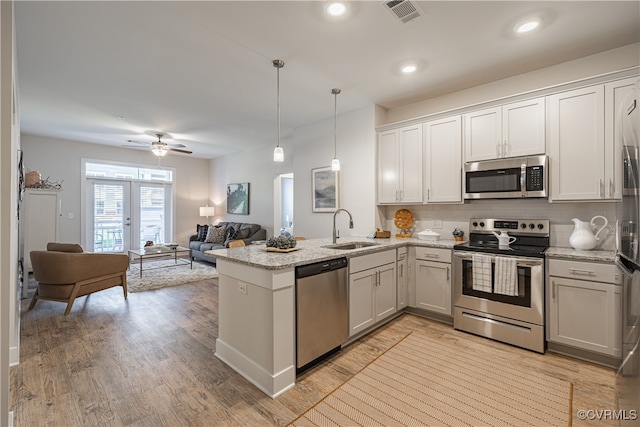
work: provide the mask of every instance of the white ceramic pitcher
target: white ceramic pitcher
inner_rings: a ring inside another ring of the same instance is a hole
[[[579,250],[590,250],[596,247],[597,243],[600,239],[598,236],[603,229],[608,225],[608,220],[604,217],[599,215],[593,217],[590,222],[585,222],[575,218],[572,219],[575,225],[574,230],[569,238],[569,242],[572,247]],[[595,220],[599,218],[603,219],[604,223],[594,235],[593,229],[596,225]]]
[[[493,232],[494,235],[498,238],[498,242],[499,246],[503,247],[508,246],[512,243],[513,243],[517,240],[516,237],[510,236],[509,236],[507,232],[501,231],[500,230],[500,234]]]

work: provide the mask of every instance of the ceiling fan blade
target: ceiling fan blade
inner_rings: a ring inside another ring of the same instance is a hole
[[[144,145],[151,145],[152,143],[144,141],[135,140],[131,139],[129,139],[128,138],[127,143],[132,143]]]
[[[166,145],[170,146],[168,147],[181,148],[185,148],[187,147],[183,144],[179,143],[171,143]]]
[[[192,154],[192,151],[185,150],[174,148],[168,147],[168,150],[182,153],[191,154]]]
[[[130,148],[142,150],[147,150],[148,148],[149,147],[145,147],[138,145],[121,145],[121,147],[128,148]]]

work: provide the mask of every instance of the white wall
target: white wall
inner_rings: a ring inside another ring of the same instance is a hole
[[[294,136],[282,142],[285,153],[285,162],[276,164],[272,160],[273,147],[242,152],[216,159],[211,161],[211,181],[212,201],[217,208],[216,221],[222,220],[257,223],[266,229],[269,236],[274,234],[273,226],[274,222],[273,182],[280,174],[294,172],[294,235],[310,238],[330,237],[332,228],[332,213],[313,213],[311,203],[311,170],[318,167],[329,166],[333,157],[333,137],[334,117],[326,119],[294,130]],[[338,115],[337,152],[342,168],[340,175],[341,198],[340,206],[349,210],[354,218],[354,229],[349,231],[345,213],[339,214],[336,220],[342,236],[367,234],[374,226],[375,202],[375,144],[374,106]],[[248,216],[226,214],[226,183],[250,182],[250,212]]]
[[[378,115],[377,126],[398,122],[441,112],[531,91],[620,70],[626,69],[640,65],[640,44],[637,43],[586,57],[501,80],[434,98],[405,105],[382,112]]]
[[[149,151],[137,150],[22,134],[21,142],[24,153],[25,168],[39,171],[43,179],[62,183],[61,201],[62,205],[62,215],[60,219],[60,240],[66,242],[81,242],[81,215],[85,215],[81,202],[81,160],[88,159],[121,162],[158,167],[157,158]],[[196,224],[204,222],[205,218],[199,217],[199,207],[208,203],[209,185],[209,160],[169,154],[162,159],[162,166],[175,168],[174,194],[175,198],[174,240],[183,246],[187,244],[189,235],[195,234]],[[69,213],[73,213],[73,219],[69,219]]]

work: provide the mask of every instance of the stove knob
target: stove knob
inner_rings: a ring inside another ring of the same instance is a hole
[[[532,223],[530,223],[529,226],[530,229],[534,229],[535,225]]]
[[[477,225],[479,224],[475,221],[471,224],[475,227],[479,226]]]
[[[541,223],[539,223],[537,227],[538,227],[538,229],[542,230],[544,227],[545,226]]]
[[[484,227],[485,225],[485,223],[483,222],[478,223],[480,224],[480,227]]]
[[[519,226],[523,229],[526,229],[527,225],[524,223],[523,223]]]

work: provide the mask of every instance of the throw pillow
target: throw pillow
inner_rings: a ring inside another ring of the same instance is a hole
[[[200,241],[205,241],[207,235],[208,229],[208,225],[204,224],[204,225],[197,224],[197,240]]]
[[[209,227],[209,228],[205,242],[206,243],[223,244],[225,240],[226,229],[223,227]]]
[[[229,227],[224,244],[225,247],[228,247],[229,242],[233,240],[236,240],[238,234],[238,230],[232,227]]]
[[[66,243],[59,243],[49,242],[47,245],[47,251],[52,251],[72,253],[82,253],[83,251],[82,247],[78,244]]]

